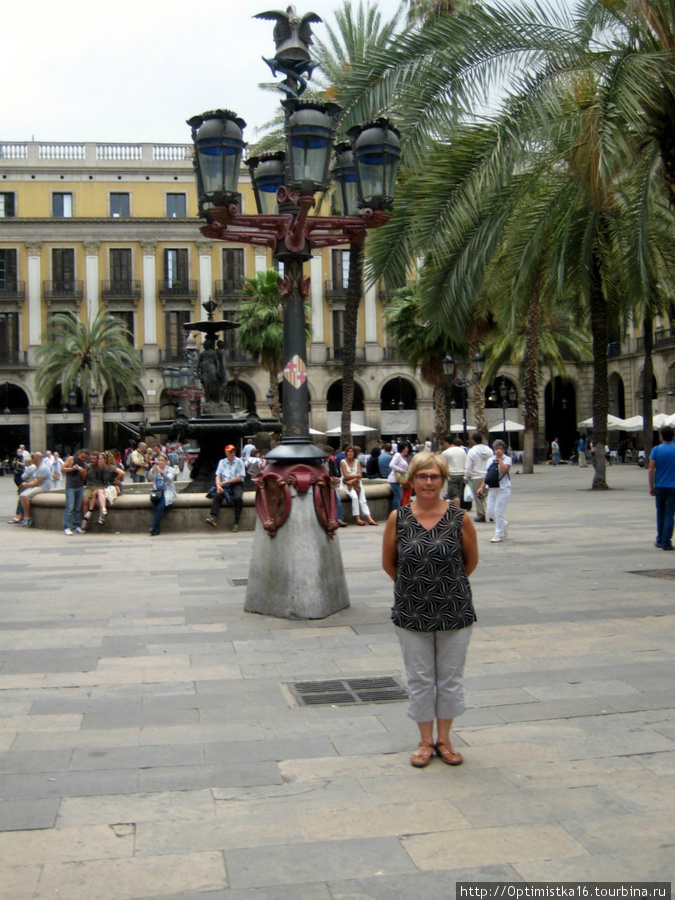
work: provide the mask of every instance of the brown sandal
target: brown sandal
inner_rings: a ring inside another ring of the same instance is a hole
[[[433,744],[425,742],[420,742],[418,749],[411,755],[410,761],[412,766],[420,768],[425,767],[429,764],[434,754],[435,748]]]
[[[449,741],[447,742],[437,742],[435,748],[437,755],[447,764],[453,766],[461,765],[463,761],[463,756],[458,751],[454,750]]]

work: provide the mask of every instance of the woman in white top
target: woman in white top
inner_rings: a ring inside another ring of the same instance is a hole
[[[489,519],[494,519],[496,527],[495,536],[491,539],[492,543],[502,542],[507,536],[508,521],[504,517],[505,509],[511,494],[511,482],[509,473],[513,461],[505,452],[505,443],[501,440],[495,440],[493,444],[494,462],[498,468],[499,476],[498,486],[494,487],[490,486],[488,492],[487,514]],[[487,473],[478,491],[482,494],[485,488]]]
[[[393,495],[392,510],[396,510],[402,506],[402,486],[399,479],[407,470],[412,458],[411,447],[408,442],[402,442],[398,450],[393,456],[390,462],[390,473],[387,479],[391,487]]]
[[[363,526],[367,524],[372,525],[379,524],[371,517],[362,483],[362,473],[361,466],[355,455],[354,447],[350,446],[345,449],[345,458],[340,462],[341,476],[341,490],[345,492],[352,502],[352,511],[357,525]],[[365,522],[359,513],[366,518]]]

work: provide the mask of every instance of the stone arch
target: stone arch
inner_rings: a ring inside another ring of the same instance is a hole
[[[577,422],[579,418],[577,414],[577,389],[575,383],[569,379],[565,380],[560,375],[547,382],[544,392],[545,418],[545,438],[549,444],[557,437],[561,448],[561,455],[562,459],[568,459],[575,448],[578,433]]]
[[[342,378],[335,378],[328,386],[326,392],[327,411],[334,412],[342,410]],[[354,399],[352,409],[354,411],[363,411],[365,398],[363,389],[359,382],[355,379],[354,386]]]
[[[608,377],[609,399],[609,405],[608,409],[609,413],[623,419],[626,418],[625,389],[623,378],[619,372],[613,370]]]
[[[486,409],[491,409],[502,408],[502,395],[505,391],[505,398],[508,402],[510,407],[515,408],[519,406],[520,393],[518,387],[518,383],[505,374],[499,374],[490,385],[485,386],[484,395]],[[511,399],[512,392],[515,392],[515,398]],[[459,390],[461,394],[461,388]]]
[[[27,413],[31,404],[29,395],[25,387],[10,380],[6,379],[0,386],[0,402],[3,410],[9,409],[11,413]]]

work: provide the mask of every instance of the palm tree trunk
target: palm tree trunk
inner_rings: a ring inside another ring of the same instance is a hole
[[[531,292],[528,313],[525,355],[524,388],[524,398],[523,413],[525,429],[524,436],[524,452],[522,473],[527,474],[533,474],[535,437],[538,423],[538,359],[537,352],[538,342],[540,283],[538,282]]]
[[[281,423],[281,411],[279,401],[278,371],[269,371],[269,380],[271,396],[271,415]]]
[[[342,351],[342,403],[340,444],[343,446],[352,444],[351,429],[351,418],[354,395],[355,360],[359,308],[361,299],[364,249],[364,242],[361,240],[353,242],[350,246],[348,285],[344,321],[344,341]]]
[[[443,374],[441,372],[441,377],[433,383],[433,400],[435,428],[434,439],[434,448],[443,448],[443,439],[445,434],[447,418],[446,391],[447,387],[447,383]]]
[[[482,378],[478,377],[473,381],[472,388],[476,430],[483,435],[484,440],[488,441],[489,433],[487,426],[485,411],[485,393]],[[478,340],[469,341],[469,352],[472,360],[480,350],[480,346]]]
[[[605,450],[607,434],[608,396],[608,361],[607,350],[609,333],[608,324],[608,308],[602,289],[600,273],[600,262],[594,252],[591,262],[590,317],[593,351],[593,386],[592,399],[593,419],[594,467],[593,490],[607,490],[606,475]]]
[[[643,426],[643,447],[646,460],[649,460],[653,441],[653,417],[652,396],[653,374],[653,318],[647,311],[643,318],[644,362],[642,380],[642,404]]]
[[[92,445],[91,424],[91,409],[88,396],[83,393],[83,403],[82,407],[83,417],[83,442],[82,446],[88,449],[93,449]]]

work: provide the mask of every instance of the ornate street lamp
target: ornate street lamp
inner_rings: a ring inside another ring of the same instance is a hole
[[[285,153],[278,152],[249,158],[247,164],[250,172],[256,205],[258,212],[265,215],[278,214],[278,205],[277,194],[284,182],[285,168]]]
[[[237,187],[244,145],[243,138],[244,121],[228,110],[214,110],[191,118],[187,123],[191,126],[195,150],[194,163],[200,207],[200,216],[211,206],[236,203],[238,199]]]
[[[257,211],[256,216],[238,212],[237,176],[243,147],[244,122],[231,111],[219,110],[190,118],[195,151],[194,158],[200,214],[206,221],[200,232],[211,239],[270,248],[275,262],[284,264],[279,286],[284,303],[283,393],[284,407],[282,442],[266,455],[267,465],[256,486],[257,528],[245,608],[249,611],[289,617],[322,618],[349,605],[339,548],[330,541],[337,529],[335,494],[323,465],[324,452],[310,441],[307,349],[305,333],[305,303],[310,291],[302,269],[317,249],[363,241],[368,228],[381,226],[390,218],[400,151],[399,133],[386,118],[349,130],[350,144],[338,144],[334,169],[342,216],[309,215],[315,204],[314,194],[328,190],[331,158],[341,108],[337,104],[300,99],[316,63],[310,60],[311,24],[322,20],[311,12],[299,18],[291,6],[286,12],[261,13],[258,18],[275,19],[276,57],[266,61],[276,76],[277,70],[287,76],[282,83],[286,153],[265,154],[248,160]],[[260,542],[265,532],[276,539],[263,546]],[[296,490],[291,517],[291,489]]]
[[[462,374],[454,380],[453,378],[456,368],[456,363],[449,350],[443,360],[443,365],[444,373],[449,384],[458,388],[461,392],[462,397],[463,431],[463,439],[466,443],[468,439],[467,422],[467,393],[469,388],[480,381],[484,368],[484,358],[479,351],[471,358],[471,366],[473,374],[473,378],[467,378],[466,371],[466,364],[462,362]]]
[[[399,133],[387,119],[381,118],[375,122],[353,127],[348,132],[352,145],[358,188],[359,204],[360,208],[392,209],[396,177],[401,155]]]
[[[358,187],[354,155],[351,144],[347,142],[340,142],[335,147],[335,162],[332,171],[333,178],[336,188],[336,195],[339,212],[348,216],[356,216],[359,210],[358,203]]]

